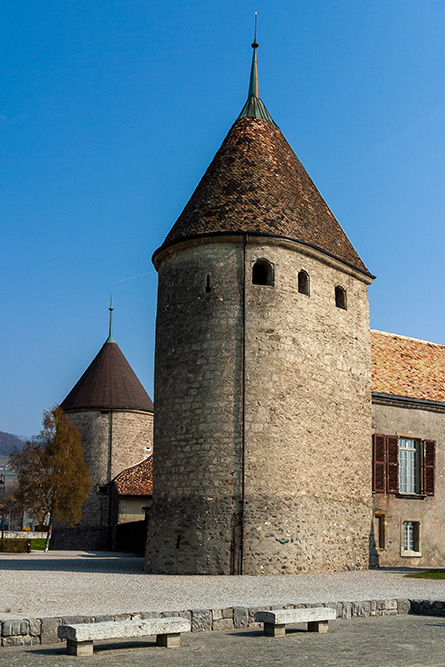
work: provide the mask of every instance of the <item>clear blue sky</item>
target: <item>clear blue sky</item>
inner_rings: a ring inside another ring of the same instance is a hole
[[[445,207],[445,2],[441,0],[312,0],[289,1],[135,0],[8,0],[1,6],[0,100],[1,346],[0,430],[28,436],[40,430],[42,410],[62,401],[99,349],[107,336],[108,298],[113,293],[115,338],[138,376],[152,397],[156,276],[150,257],[175,221],[243,105],[247,94],[254,12],[258,11],[260,90],[263,100],[377,281],[370,288],[371,327],[445,343],[444,283]]]

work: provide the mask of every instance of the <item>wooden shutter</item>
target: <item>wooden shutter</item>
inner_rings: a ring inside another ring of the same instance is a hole
[[[383,493],[385,492],[385,467],[386,469],[385,460],[386,458],[385,435],[373,434],[373,491]]]
[[[424,440],[424,455],[423,478],[423,483],[424,493],[427,495],[434,495],[435,479],[435,441],[429,440]]]
[[[386,489],[387,493],[398,493],[399,489],[399,441],[398,436],[386,436],[386,467],[387,477],[386,481],[387,487]]]

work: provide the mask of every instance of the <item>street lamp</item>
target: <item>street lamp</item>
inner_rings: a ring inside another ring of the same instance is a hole
[[[1,533],[2,545],[2,552],[4,548],[4,519],[5,503],[6,483],[5,476],[4,474],[0,474],[0,487],[2,490],[2,529]]]

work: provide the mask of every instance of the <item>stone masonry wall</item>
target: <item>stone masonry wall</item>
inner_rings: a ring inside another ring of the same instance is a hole
[[[239,242],[221,242],[184,248],[166,258],[160,265],[155,372],[155,400],[154,495],[146,562],[147,571],[175,573],[238,573],[240,542],[244,535],[245,574],[271,574],[367,567],[369,536],[371,528],[371,473],[369,463],[370,422],[370,352],[367,285],[332,262],[302,252],[299,246],[281,243],[247,246],[245,409],[245,485],[244,526],[241,521],[242,453],[242,311],[243,247]],[[256,258],[267,258],[274,266],[275,286],[251,285],[251,267]],[[298,271],[304,269],[310,275],[311,296],[298,293]],[[335,307],[334,288],[339,284],[347,290],[348,311]]]
[[[89,496],[83,506],[80,524],[72,528],[59,526],[55,526],[53,538],[53,548],[91,548],[100,549],[109,547],[109,536],[110,498],[108,484],[119,472],[143,460],[152,452],[153,436],[153,416],[152,412],[115,410],[111,411],[86,410],[68,413],[71,420],[80,430],[85,454],[85,459],[93,485]]]
[[[176,616],[187,618],[191,621],[191,632],[214,631],[227,631],[252,627],[258,627],[262,625],[255,622],[255,615],[257,611],[271,610],[269,606],[255,607],[243,607],[239,606],[220,609],[200,609],[158,612],[154,611],[102,616],[81,616],[38,618],[0,618],[1,647],[57,644],[62,642],[57,635],[58,626],[62,625],[143,619]],[[353,618],[390,616],[410,613],[441,617],[445,616],[445,601],[435,600],[411,600],[401,598],[397,599],[298,604],[288,604],[283,606],[284,609],[297,608],[310,608],[323,606],[336,609],[336,618],[349,620]]]
[[[445,412],[375,404],[373,408],[373,432],[381,434],[403,436],[422,440],[427,439],[436,441],[436,458],[435,495],[417,498],[413,496],[405,497],[401,495],[374,493],[374,511],[384,515],[385,529],[385,548],[379,548],[375,545],[376,560],[374,564],[379,566],[442,567],[445,559],[445,536],[443,528],[443,520],[445,512]],[[403,521],[419,521],[421,529],[421,557],[405,557],[401,552]]]
[[[112,446],[111,479],[113,479],[123,470],[140,462],[149,456],[153,450],[153,412],[131,411],[113,411],[112,420]]]
[[[245,572],[271,574],[363,568],[368,567],[369,535],[371,528],[371,474],[369,462],[369,448],[371,413],[370,388],[370,347],[367,285],[352,275],[313,257],[275,245],[249,246],[248,259],[246,338],[246,539]],[[267,259],[274,266],[274,286],[253,285],[250,279],[252,266],[257,259]],[[310,296],[298,292],[298,273],[302,269],[310,276]],[[339,284],[347,292],[347,311],[335,306],[335,288]]]
[[[241,363],[239,341],[241,326],[241,294],[239,286],[242,275],[242,265],[239,247],[229,244],[216,244],[196,249],[188,249],[173,256],[162,265],[159,278],[155,364],[155,394],[153,502],[145,568],[150,571],[169,573],[201,573],[230,574],[234,572],[232,553],[235,524],[234,517],[240,510],[241,473],[240,468],[240,381]],[[208,275],[211,291],[206,291]]]

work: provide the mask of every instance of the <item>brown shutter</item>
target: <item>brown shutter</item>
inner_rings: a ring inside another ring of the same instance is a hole
[[[373,491],[383,493],[385,492],[385,453],[385,435],[373,434]]]
[[[427,495],[434,495],[435,479],[435,441],[425,440],[424,443],[424,460],[423,479],[424,493]]]
[[[398,436],[386,436],[386,460],[387,482],[387,493],[398,493],[399,489],[399,441]]]

